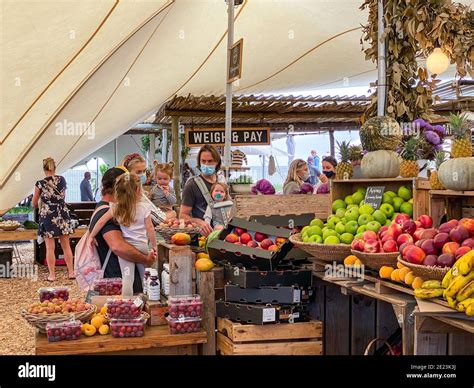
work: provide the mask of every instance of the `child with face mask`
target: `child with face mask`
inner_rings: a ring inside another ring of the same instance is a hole
[[[221,229],[226,228],[228,223],[230,220],[230,215],[233,204],[233,202],[229,197],[229,192],[228,187],[225,183],[217,182],[211,187],[211,195],[213,202],[208,206],[204,215],[204,220],[210,224],[214,229]]]
[[[292,194],[298,194],[305,193],[309,190],[305,189],[302,193],[302,188],[309,185],[310,175],[308,164],[304,160],[300,159],[295,159],[290,165],[288,175],[285,181],[283,188],[283,194],[287,195]]]

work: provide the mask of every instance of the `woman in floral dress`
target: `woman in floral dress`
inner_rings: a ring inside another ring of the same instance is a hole
[[[33,206],[38,207],[40,198],[41,202],[39,210],[39,226],[38,235],[44,239],[46,246],[46,260],[49,272],[47,280],[52,282],[56,280],[55,271],[55,265],[56,261],[55,252],[55,238],[59,238],[70,279],[74,279],[73,256],[69,240],[69,234],[73,233],[69,211],[65,203],[66,189],[66,182],[64,177],[55,174],[56,167],[54,159],[50,158],[43,159],[43,169],[46,177],[36,182],[33,200]]]

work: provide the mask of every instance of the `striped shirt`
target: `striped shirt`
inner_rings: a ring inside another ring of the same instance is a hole
[[[247,165],[248,163],[245,153],[239,150],[235,150],[233,151],[232,152],[232,165],[235,166],[242,166],[243,164],[243,162],[244,160]]]

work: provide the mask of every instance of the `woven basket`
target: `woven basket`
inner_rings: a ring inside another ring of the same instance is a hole
[[[420,265],[410,263],[405,261],[398,256],[398,262],[407,267],[410,268],[414,275],[418,276],[426,280],[438,280],[442,281],[446,273],[451,269],[448,267],[439,267]]]
[[[162,228],[158,226],[155,229],[157,233],[158,233],[163,237],[166,242],[170,244],[172,243],[171,239],[174,234],[179,233],[184,233],[188,234],[191,238],[192,239],[196,236],[200,234],[200,228],[187,229],[185,228]]]
[[[330,262],[335,261],[343,261],[345,257],[351,254],[351,246],[343,244],[329,245],[313,243],[304,243],[301,238],[301,233],[290,236],[289,240],[297,247],[301,249],[309,254],[313,257],[321,260]]]
[[[22,225],[18,225],[14,226],[0,226],[0,230],[1,229],[5,231],[14,231],[18,229]]]
[[[62,314],[47,314],[49,315],[33,314],[29,313],[26,309],[22,309],[21,312],[22,317],[31,325],[39,329],[40,333],[46,333],[46,325],[49,323],[54,323],[59,322],[68,321],[74,318],[75,319],[79,320],[83,323],[88,322],[97,309],[97,305],[91,305],[89,309],[85,311],[81,312]]]
[[[397,263],[397,259],[399,255],[399,252],[385,253],[366,253],[354,250],[351,250],[351,253],[357,257],[365,266],[371,269],[379,271],[382,266],[388,266],[395,267]]]

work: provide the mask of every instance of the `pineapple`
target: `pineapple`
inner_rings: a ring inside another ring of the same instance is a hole
[[[349,146],[350,142],[342,141],[337,143],[341,162],[337,165],[336,170],[336,179],[345,179],[343,180],[351,179],[353,175],[353,169],[352,165],[349,161],[349,152],[350,148]]]
[[[453,138],[451,149],[451,158],[470,157],[472,156],[471,135],[469,124],[466,114],[456,115],[450,114],[450,122]]]
[[[419,173],[419,166],[417,161],[418,157],[417,152],[419,148],[419,139],[415,138],[411,138],[403,144],[400,155],[403,159],[400,164],[400,175],[405,178],[413,177],[417,177]]]
[[[357,164],[362,160],[363,154],[363,150],[361,146],[360,146],[353,145],[349,147],[349,160],[356,163]]]
[[[440,166],[446,159],[446,153],[443,151],[439,151],[435,153],[435,166],[436,166],[435,170],[431,171],[429,179],[431,189],[436,190],[444,190],[445,188],[439,179],[438,175],[438,171]]]

